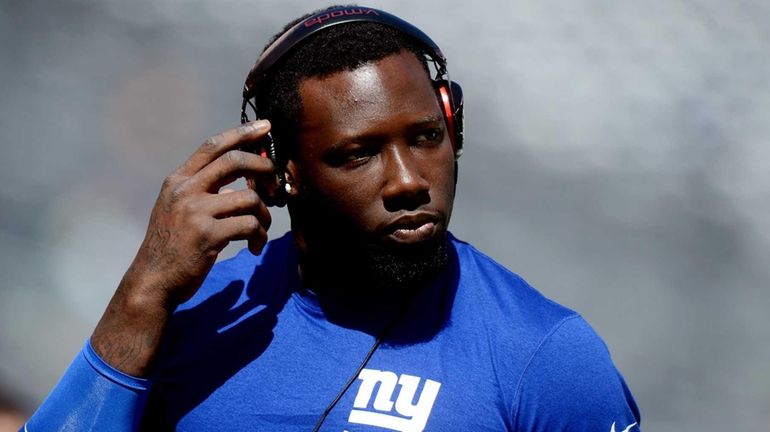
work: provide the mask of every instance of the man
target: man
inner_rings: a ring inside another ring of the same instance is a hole
[[[244,107],[252,102],[262,120],[246,123],[209,139],[164,182],[144,241],[86,347],[27,426],[26,430],[249,430],[412,431],[429,430],[594,431],[637,430],[640,414],[601,340],[577,314],[546,299],[522,280],[448,232],[462,140],[459,87],[448,82],[441,52],[423,33],[385,12],[361,7],[334,7],[296,20],[269,44],[247,80]],[[289,205],[292,233],[266,244],[270,218],[265,202]],[[249,250],[214,266],[217,255],[229,241],[248,239]],[[249,179],[250,188],[236,192],[221,189],[239,176]],[[434,80],[426,58],[438,65]]]

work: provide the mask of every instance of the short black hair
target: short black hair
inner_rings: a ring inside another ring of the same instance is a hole
[[[302,103],[299,91],[299,86],[302,80],[313,77],[324,77],[338,72],[355,69],[367,63],[376,61],[405,50],[411,52],[422,62],[426,72],[426,77],[430,78],[426,57],[428,51],[421,43],[410,36],[394,28],[382,24],[370,22],[350,22],[336,25],[312,35],[290,50],[272,67],[267,75],[256,87],[256,104],[259,109],[258,117],[270,119],[272,126],[272,133],[280,148],[283,163],[297,154],[297,122],[302,112]],[[342,6],[332,6],[300,17],[286,25],[282,31],[274,36],[263,50],[268,48],[275,40],[298,23],[318,13]]]

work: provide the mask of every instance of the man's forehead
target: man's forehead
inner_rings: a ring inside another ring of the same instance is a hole
[[[300,143],[312,143],[313,152],[321,148],[332,148],[338,144],[366,139],[389,139],[400,137],[422,124],[443,119],[432,84],[422,65],[414,55],[401,53],[384,58],[378,61],[365,64],[353,70],[340,72],[324,77],[308,79],[299,87],[302,100],[302,115],[298,122]]]
[[[300,93],[303,98],[316,97],[322,97],[353,106],[358,104],[375,103],[383,103],[389,92],[387,77],[384,75],[388,72],[378,66],[377,62],[368,62],[353,70],[345,71],[322,77],[315,77],[307,79],[301,84]]]
[[[397,103],[401,101],[406,101],[415,96],[433,98],[432,86],[427,72],[422,62],[412,53],[408,51],[402,51],[378,60],[365,63],[354,69],[341,71],[326,75],[305,78],[299,84],[300,95],[303,105],[324,100],[353,107],[369,104]],[[416,95],[414,93],[416,87],[424,90]]]

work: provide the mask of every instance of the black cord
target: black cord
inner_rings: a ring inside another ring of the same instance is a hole
[[[349,379],[345,385],[337,395],[333,401],[329,404],[315,426],[312,432],[318,432],[328,415],[353,383],[356,380],[360,373],[365,367],[374,353],[381,343],[385,332],[382,333],[376,340],[364,359],[355,372]]]
[[[357,378],[362,370],[364,369],[373,355],[380,345],[385,336],[386,337],[399,321],[408,308],[404,308],[404,311],[396,316],[391,322],[380,334],[353,375],[349,379],[345,385],[336,396],[334,400],[327,406],[324,412],[317,422],[312,432],[318,432],[320,428],[329,414],[347,391]],[[407,301],[407,305],[411,304]]]

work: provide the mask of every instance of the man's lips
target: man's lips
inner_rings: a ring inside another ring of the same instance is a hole
[[[435,213],[420,212],[422,213],[409,214],[401,216],[387,224],[384,231],[388,238],[399,243],[414,243],[424,241],[433,237],[441,218]]]

